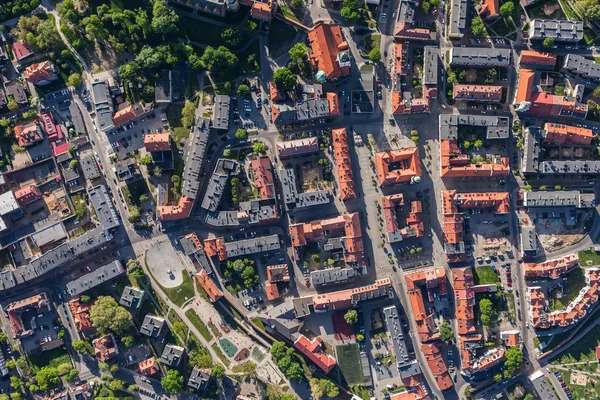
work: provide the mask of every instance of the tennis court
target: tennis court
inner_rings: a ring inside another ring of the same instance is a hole
[[[364,384],[364,376],[362,370],[362,365],[360,357],[360,353],[357,344],[350,344],[348,345],[342,345],[336,346],[336,350],[338,365],[347,384],[349,386],[360,384]]]
[[[221,347],[229,358],[233,358],[236,353],[237,353],[238,349],[233,343],[227,339],[220,339],[219,343]]]

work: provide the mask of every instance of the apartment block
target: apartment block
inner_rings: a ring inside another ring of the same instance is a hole
[[[557,42],[571,42],[575,43],[581,41],[583,38],[583,21],[557,20],[552,20],[534,19],[530,22],[529,35],[529,40],[543,40],[549,37],[554,39]]]

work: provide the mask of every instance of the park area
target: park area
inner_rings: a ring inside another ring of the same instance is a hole
[[[355,385],[364,384],[364,376],[362,370],[362,365],[359,350],[357,344],[351,344],[347,345],[340,345],[336,347],[336,353],[339,367],[347,386],[350,387]]]
[[[482,266],[478,267],[475,267],[474,272],[474,285],[492,284],[496,284],[500,283],[499,277],[495,271],[494,271],[492,266]]]

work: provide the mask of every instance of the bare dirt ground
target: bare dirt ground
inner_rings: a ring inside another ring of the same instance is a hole
[[[541,243],[544,249],[548,251],[554,251],[559,249],[576,243],[582,239],[586,234],[584,227],[581,223],[571,227],[567,227],[564,219],[560,218],[558,219],[537,219],[536,224],[536,229]],[[583,212],[579,218],[584,221],[591,217],[590,212]]]
[[[556,10],[560,8],[560,5],[557,3],[553,3],[555,4],[546,4],[544,7],[544,13],[548,16],[552,15]]]
[[[93,73],[97,73],[114,69],[120,65],[120,59],[110,46],[106,45],[101,45],[95,41],[93,49],[83,49],[79,52],[85,60],[92,72]]]
[[[588,382],[588,376],[580,373],[574,372],[573,372],[570,378],[570,384],[573,384],[581,386],[586,386]]]

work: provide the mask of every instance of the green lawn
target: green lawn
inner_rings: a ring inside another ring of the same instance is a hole
[[[507,300],[508,312],[510,316],[510,318],[514,321],[516,321],[515,308],[516,310],[515,305],[514,294],[512,293],[505,293],[505,296]]]
[[[172,325],[171,329],[175,335],[179,337],[185,343],[187,340],[189,329],[177,314],[172,310],[168,313],[168,318]]]
[[[474,272],[474,282],[476,285],[485,284],[494,284],[501,283],[498,276],[491,266],[481,266],[479,267],[475,267]]]
[[[220,360],[227,366],[231,365],[230,364],[230,362],[225,355],[219,346],[218,343],[213,343],[211,347],[216,353]]]
[[[222,336],[221,332],[215,324],[211,322],[210,321],[208,325],[212,333],[212,334],[218,338],[219,338]]]
[[[487,26],[488,28],[488,32],[492,31],[495,32],[497,36],[504,36],[510,33],[516,29],[510,18],[498,18],[495,22]]]
[[[181,285],[174,288],[166,288],[161,285],[161,288],[170,300],[177,305],[180,306],[186,301],[194,296],[194,283],[185,270],[182,273],[183,278],[183,282]]]
[[[364,378],[362,370],[362,365],[357,344],[350,344],[348,345],[341,345],[336,347],[336,352],[338,361],[338,365],[348,387],[355,385],[364,383]]]
[[[576,298],[582,288],[586,286],[585,276],[583,268],[577,268],[569,272],[566,276],[568,285],[567,286],[567,290],[560,299],[557,296],[559,292],[557,291],[553,291],[552,296],[552,302],[550,307],[550,311],[565,310],[568,304]]]
[[[252,318],[251,320],[257,327],[263,331],[265,331],[265,327],[261,319],[259,318]]]
[[[596,325],[584,336],[576,342],[575,342],[558,356],[558,358],[554,359],[550,364],[560,364],[580,362],[591,361],[596,361],[595,351],[595,347],[600,344],[600,326]]]
[[[591,249],[580,251],[579,253],[580,265],[583,267],[589,267],[593,266],[600,265],[600,254],[596,253],[593,249],[594,248],[589,248]]]
[[[583,35],[585,44],[589,46],[593,45],[597,39],[597,36],[595,32],[590,28],[586,26],[584,26]]]
[[[195,326],[206,341],[210,342],[213,338],[210,332],[206,326],[193,309],[188,309],[190,310],[186,311],[186,315],[191,322]]]
[[[43,352],[37,356],[29,356],[30,361],[35,372],[44,367],[49,366],[55,368],[59,365],[65,363],[70,363],[70,359],[66,349],[67,348],[61,347],[55,349]]]

